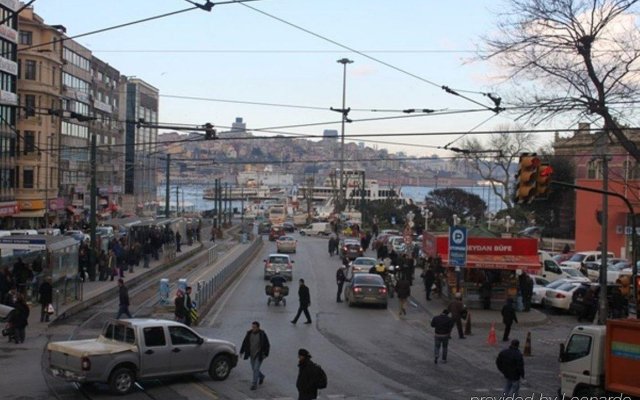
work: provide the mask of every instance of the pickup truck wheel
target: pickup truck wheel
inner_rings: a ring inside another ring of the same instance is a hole
[[[111,374],[109,380],[109,385],[111,389],[115,394],[119,395],[123,395],[128,393],[134,388],[135,378],[134,373],[131,369],[124,367],[114,370]]]
[[[209,370],[209,374],[212,380],[221,381],[226,379],[229,375],[232,369],[231,365],[231,361],[228,355],[218,355],[212,360]]]

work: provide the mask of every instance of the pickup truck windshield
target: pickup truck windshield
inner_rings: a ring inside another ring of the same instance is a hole
[[[132,344],[135,343],[135,337],[134,330],[130,327],[124,325],[118,324],[108,324],[104,331],[105,338],[113,340]]]

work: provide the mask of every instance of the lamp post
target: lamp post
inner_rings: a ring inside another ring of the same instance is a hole
[[[433,217],[433,212],[431,211],[427,208],[423,208],[422,212],[425,222],[425,231],[429,232],[428,231],[428,223],[429,219]]]
[[[491,230],[492,225],[495,221],[495,214],[494,214],[491,212],[487,212],[485,215],[487,221],[488,229]]]
[[[342,109],[335,111],[340,111],[342,115],[341,124],[341,146],[340,169],[340,181],[339,197],[338,206],[340,212],[344,206],[343,202],[345,201],[344,184],[344,156],[345,134],[345,122],[346,122],[348,113],[350,110],[345,108],[346,106],[346,70],[347,64],[353,63],[353,61],[346,58],[343,58],[336,61],[343,65],[343,82],[342,105]]]
[[[512,227],[515,223],[515,222],[511,217],[507,215],[504,219],[504,222],[505,230],[508,234],[510,227]]]
[[[454,227],[455,226],[459,225],[461,221],[460,216],[459,218],[457,214],[453,214],[452,217]]]

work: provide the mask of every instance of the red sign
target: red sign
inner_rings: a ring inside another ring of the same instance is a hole
[[[12,204],[0,206],[0,217],[9,216],[15,214],[17,214],[19,211],[18,205],[15,203]]]
[[[522,238],[497,238],[469,237],[467,244],[467,268],[504,269],[514,270],[518,269],[529,270],[536,270],[540,268],[540,263],[538,253],[538,244],[536,239]],[[437,253],[441,256],[445,265],[448,263],[448,238],[444,236],[437,237],[430,235],[423,235],[423,251],[428,255],[433,256]]]

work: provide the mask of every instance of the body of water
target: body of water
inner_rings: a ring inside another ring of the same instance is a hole
[[[183,199],[186,206],[193,205],[196,211],[209,210],[215,208],[215,201],[202,199],[204,191],[209,186],[191,185],[179,187],[179,196],[180,208],[182,208]],[[488,207],[489,211],[494,213],[504,208],[504,205],[498,196],[495,194],[490,186],[472,186],[470,187],[459,187],[463,190],[477,195],[484,200]],[[432,187],[404,186],[400,189],[404,197],[412,199],[415,202],[424,202],[425,197],[435,189],[445,188],[441,186]],[[170,200],[171,206],[175,208],[176,198],[176,189],[172,186]],[[240,209],[242,201],[231,201],[232,207]],[[165,193],[163,187],[158,189],[158,198],[163,198]]]

